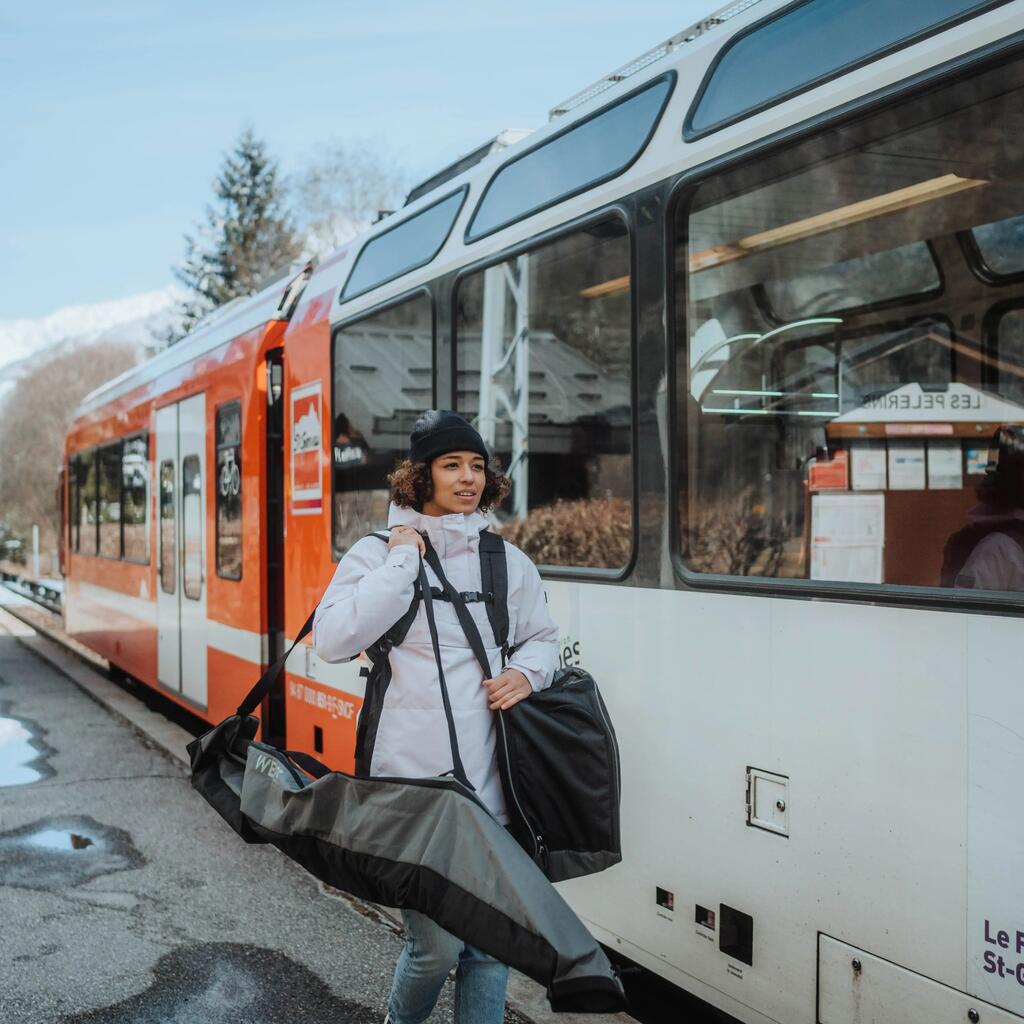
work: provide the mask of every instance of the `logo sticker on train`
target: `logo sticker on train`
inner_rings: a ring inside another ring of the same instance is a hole
[[[317,380],[293,390],[291,394],[291,511],[292,515],[319,514],[323,511],[321,456],[322,442],[321,382]]]

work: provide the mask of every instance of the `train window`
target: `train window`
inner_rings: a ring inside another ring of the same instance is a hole
[[[409,434],[420,413],[434,405],[433,312],[431,300],[425,293],[337,330],[333,343],[333,428],[332,433],[333,545],[336,560],[360,537],[386,527],[389,502],[388,474],[407,451]]]
[[[119,441],[99,448],[99,554],[104,557],[121,559],[121,496],[122,474],[122,443]]]
[[[666,75],[608,106],[502,166],[490,181],[467,229],[466,241],[476,240],[554,203],[611,179],[624,171],[639,157],[656,128],[674,84],[674,76]]]
[[[148,450],[148,434],[144,433],[124,439],[122,462],[122,491],[123,495],[122,514],[123,556],[125,560],[148,564],[150,559],[149,546],[149,508],[148,493],[149,473]]]
[[[475,423],[513,482],[512,492],[497,512],[504,535],[539,562],[550,565],[621,569],[629,561],[633,535],[630,247],[626,226],[614,217],[465,278],[457,294],[457,408]]]
[[[170,594],[175,593],[176,569],[176,547],[177,527],[174,464],[172,460],[164,460],[160,466],[160,538],[160,578],[163,591]]]
[[[996,331],[996,350],[994,354],[994,376],[999,392],[1024,407],[1024,308],[1018,307],[1006,310],[998,319]]]
[[[467,187],[463,187],[389,229],[370,239],[362,248],[344,287],[341,298],[345,301],[429,263],[437,255],[446,240],[467,195]]]
[[[215,421],[217,481],[216,500],[216,572],[219,577],[240,581],[242,574],[241,417],[241,402],[236,400],[217,407]]]
[[[203,571],[202,554],[202,531],[203,521],[201,468],[199,457],[195,455],[188,455],[182,461],[182,532],[183,554],[183,593],[186,598],[199,600],[202,594]]]
[[[904,0],[896,6],[889,0],[861,0],[855,5],[843,0],[802,0],[758,22],[731,38],[709,69],[688,114],[683,135],[689,140],[723,127],[764,108],[853,69],[993,7],[1006,0]]]
[[[916,242],[887,251],[867,254],[795,274],[788,278],[765,282],[764,289],[773,314],[778,322],[784,323],[803,316],[843,311],[936,293],[942,286],[936,264],[926,243]]]
[[[1023,303],[1024,285],[979,283],[962,258],[957,239],[978,226],[1020,217],[1024,204],[1024,76],[1019,62],[977,72],[836,128],[828,129],[717,174],[690,190],[676,208],[676,399],[679,548],[686,568],[695,573],[1024,592],[1024,312],[1010,310],[994,323],[988,313],[996,302]]]
[[[97,501],[97,453],[94,448],[79,455],[79,469],[81,484],[79,490],[79,511],[78,518],[80,525],[79,531],[80,553],[88,555],[96,555],[98,551],[98,531],[99,527]]]
[[[1009,277],[1024,273],[1024,214],[975,227],[970,231],[987,270],[996,277]]]
[[[67,505],[68,527],[68,543],[70,551],[77,553],[80,549],[81,498],[84,469],[84,462],[80,453],[70,456],[68,463],[68,501]]]

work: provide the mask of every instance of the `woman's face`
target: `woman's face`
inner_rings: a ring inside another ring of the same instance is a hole
[[[430,465],[433,490],[432,498],[424,503],[423,511],[425,515],[438,516],[456,513],[469,514],[478,508],[485,485],[485,460],[477,452],[459,451],[446,454],[435,459]]]

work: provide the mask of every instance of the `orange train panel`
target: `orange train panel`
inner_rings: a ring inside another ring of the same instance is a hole
[[[307,751],[332,768],[351,772],[354,765],[356,719],[363,702],[357,697],[289,672],[286,684],[288,743],[289,749],[301,749]],[[322,750],[316,750],[316,728],[321,730]]]
[[[69,516],[65,519],[67,574],[65,608],[67,632],[133,676],[214,723],[230,712],[262,670],[262,657],[244,658],[207,644],[207,705],[199,707],[173,690],[159,684],[157,676],[158,486],[156,463],[156,410],[196,394],[205,393],[205,454],[207,473],[205,492],[206,557],[204,570],[208,639],[218,626],[229,627],[233,637],[244,637],[251,652],[264,652],[267,627],[265,530],[266,526],[266,461],[265,422],[267,406],[265,360],[268,350],[281,346],[287,323],[273,319],[237,335],[79,417],[71,426],[65,442],[65,456],[144,431],[149,431],[148,516],[149,564],[143,565],[71,550]],[[240,399],[242,424],[242,574],[239,580],[221,578],[216,573],[215,414],[220,404]],[[65,484],[65,508],[70,508],[70,481]]]
[[[331,541],[330,421],[331,409],[331,344],[329,315],[336,288],[319,286],[314,276],[286,334],[285,392],[288,397],[285,409],[286,438],[291,436],[293,417],[305,414],[318,400],[321,440],[312,477],[308,466],[295,465],[291,445],[286,443],[285,502],[287,541],[285,553],[286,635],[293,639],[329,583],[335,569]],[[331,768],[352,771],[356,720],[363,696],[308,678],[298,652],[289,661],[285,687],[288,748],[312,753]],[[303,496],[296,499],[294,492],[296,482],[303,487]],[[305,497],[318,488],[320,500]],[[322,750],[315,749],[318,728]]]
[[[290,323],[273,319],[225,338],[185,363],[80,416],[68,431],[66,456],[144,430],[149,431],[149,565],[140,565],[74,552],[67,532],[67,630],[138,679],[213,722],[231,713],[265,666],[268,626],[266,411],[267,405],[265,362],[269,349],[284,347],[284,608],[286,637],[294,637],[326,587],[335,569],[331,547],[330,428],[331,366],[330,313],[344,252],[323,266],[331,271],[311,280]],[[158,683],[158,486],[156,456],[156,411],[198,393],[205,394],[206,526],[205,587],[208,635],[206,704],[201,707]],[[362,702],[361,680],[353,670],[342,687],[308,677],[304,650],[290,658],[284,685],[288,747],[316,754],[334,768],[352,769],[356,718]],[[242,412],[242,579],[225,580],[216,575],[215,418],[217,407],[238,398]],[[300,464],[292,452],[293,405],[299,400],[320,419],[321,445]],[[233,311],[212,328],[221,331],[236,315]],[[293,477],[307,494],[294,501]]]

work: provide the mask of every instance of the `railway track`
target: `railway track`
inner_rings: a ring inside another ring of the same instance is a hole
[[[7,589],[37,604],[55,614],[60,615],[62,611],[62,587],[55,585],[55,581],[38,580],[10,568],[9,567],[0,568],[0,580]]]

